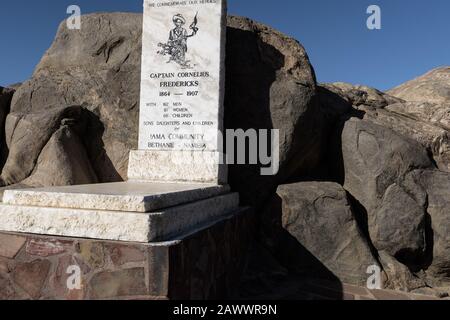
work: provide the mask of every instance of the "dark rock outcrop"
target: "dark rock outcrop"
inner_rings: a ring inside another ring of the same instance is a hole
[[[431,277],[431,284],[441,283],[450,284],[450,173],[433,170],[424,170],[415,173],[414,178],[417,184],[421,185],[427,193],[427,210],[430,222],[429,229],[429,239],[431,243],[430,248],[426,273]]]
[[[7,154],[8,152],[5,139],[5,124],[6,118],[10,111],[10,106],[13,95],[15,90],[11,88],[6,88],[0,87],[0,129],[1,127],[0,136],[0,166],[2,166],[6,160]]]
[[[317,166],[323,149],[323,134],[324,122],[318,105],[315,74],[305,50],[298,42],[268,27],[245,18],[229,17],[228,22],[226,68],[225,126],[229,129],[280,129],[280,157],[279,170],[276,175],[261,176],[261,165],[242,165],[230,166],[230,185],[240,192],[243,203],[261,206],[266,198],[272,193],[280,183],[285,183],[289,177],[299,172],[305,172]]]
[[[327,272],[336,276],[344,282],[365,285],[367,281],[367,267],[374,265],[379,265],[376,259],[372,254],[370,246],[359,228],[345,191],[339,184],[328,182],[303,182],[280,186],[269,210],[264,218],[265,228],[268,234],[272,233],[273,229],[278,230],[276,237],[267,241],[273,252],[292,270],[298,273],[307,273],[316,276],[327,276]],[[310,254],[317,260],[311,259]]]
[[[8,88],[0,87],[0,112],[1,119],[4,119],[9,111],[10,105],[13,95],[15,91],[14,89]]]
[[[331,144],[334,148],[332,160],[343,166],[332,165],[333,172],[337,178],[352,195],[352,204],[365,219],[361,222],[367,225],[367,235],[378,251],[381,263],[387,276],[386,286],[393,289],[411,291],[424,286],[440,286],[448,282],[447,233],[450,214],[446,200],[450,195],[450,188],[448,184],[448,173],[450,166],[449,140],[450,106],[442,96],[440,102],[413,102],[391,97],[392,91],[385,94],[371,88],[337,83],[321,86],[321,100],[327,114],[340,118],[344,128],[341,139],[331,138]],[[444,69],[440,72],[440,77],[433,79],[434,72],[429,73],[428,90],[433,87],[432,82],[437,80],[436,88],[442,86],[445,79],[442,75]],[[399,96],[405,99],[409,97]],[[434,164],[441,170],[437,170]]]
[[[387,252],[391,255],[410,262],[422,259],[426,249],[425,236],[426,204],[426,193],[410,179],[410,175],[415,169],[432,168],[432,163],[429,159],[425,150],[417,143],[390,130],[367,121],[354,118],[345,123],[342,133],[342,156],[345,176],[344,187],[366,210],[369,233],[373,243],[378,250]]]

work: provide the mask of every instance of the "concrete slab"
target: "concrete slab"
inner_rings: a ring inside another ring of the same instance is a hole
[[[5,190],[3,197],[3,203],[8,205],[29,206],[76,209],[138,212],[150,212],[217,196],[223,194],[227,193],[231,190],[228,185],[200,184],[164,183],[129,181],[127,182],[113,183],[73,186],[15,190]]]
[[[218,196],[184,205],[172,207],[158,212],[148,213],[117,211],[95,210],[59,208],[12,205],[4,204],[0,205],[0,231],[38,234],[71,237],[146,243],[157,241],[166,241],[172,237],[202,226],[227,215],[238,209],[239,205],[239,196],[236,192]]]

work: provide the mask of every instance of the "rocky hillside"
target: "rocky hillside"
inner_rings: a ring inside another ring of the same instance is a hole
[[[241,195],[242,203],[253,205],[258,212],[258,233],[253,250],[249,254],[249,264],[242,292],[248,296],[256,295],[258,290],[275,291],[288,277],[322,277],[365,286],[369,266],[381,267],[385,287],[408,291],[429,290],[450,285],[450,68],[441,68],[385,93],[372,88],[341,83],[318,84],[306,51],[298,42],[268,27],[244,18],[229,16],[227,37],[225,120],[227,128],[280,129],[280,172],[275,176],[260,176],[259,165],[230,167],[230,183]],[[30,79],[14,89],[0,88],[0,122],[2,129],[0,187],[9,188],[118,181],[125,179],[129,150],[137,147],[142,16],[135,14],[114,13],[83,16],[81,31],[71,31],[62,23],[52,45],[44,56]]]
[[[434,103],[448,103],[450,98],[450,67],[443,67],[432,70],[424,75],[408,82],[388,91],[389,94],[403,99],[407,101]]]

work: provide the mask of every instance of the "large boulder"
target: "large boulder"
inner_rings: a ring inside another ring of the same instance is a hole
[[[450,160],[450,104],[443,99],[439,103],[435,102],[406,101],[392,96],[393,92],[384,93],[373,88],[339,83],[321,85],[320,91],[322,104],[327,114],[345,121],[350,117],[359,117],[365,121],[353,119],[346,123],[341,139],[332,139],[335,148],[331,158],[334,176],[345,185],[354,198],[352,202],[360,215],[367,216],[367,227],[372,241],[378,250],[379,258],[387,277],[385,286],[392,289],[410,291],[425,286],[441,286],[449,280],[448,226],[450,213],[448,209]],[[397,143],[387,142],[382,136],[396,135]],[[432,164],[425,158],[427,153],[441,171],[435,170]],[[409,267],[396,260],[393,255]],[[383,182],[380,189],[378,180]],[[422,274],[426,269],[426,277]],[[399,95],[405,99],[409,97]]]
[[[368,229],[373,243],[377,250],[384,251],[407,264],[420,264],[424,259],[426,247],[426,192],[415,183],[411,176],[415,170],[434,167],[425,149],[415,141],[400,135],[391,130],[372,123],[366,120],[352,118],[344,124],[342,132],[342,158],[344,178],[344,187],[362,206],[367,216]]]
[[[73,107],[47,109],[45,113],[41,112],[35,112],[23,113],[13,112],[8,115],[6,125],[6,140],[9,151],[8,158],[3,168],[0,183],[4,186],[14,185],[19,182],[23,183],[33,181],[29,186],[48,186],[98,182],[95,173],[91,171],[91,167],[85,146],[94,141],[97,133],[95,116],[91,115],[86,109],[75,106]],[[38,175],[42,180],[30,179],[30,177],[41,171],[45,166],[47,174]],[[76,165],[79,169],[73,170],[72,163]],[[50,155],[48,150],[53,150],[56,154]],[[58,179],[63,176],[68,177],[67,179]],[[85,176],[84,171],[91,173]],[[64,128],[64,132],[59,131]]]
[[[240,192],[243,203],[262,206],[269,195],[273,194],[280,183],[285,183],[290,176],[303,174],[317,166],[323,149],[324,124],[318,102],[315,74],[305,50],[298,41],[268,27],[245,18],[228,17],[226,68],[225,125],[227,129],[278,129],[280,133],[279,171],[269,176],[261,176],[261,165],[230,165],[230,183],[234,189]]]
[[[39,156],[34,170],[28,178],[22,181],[22,184],[31,187],[56,186],[90,184],[98,182],[96,175],[92,167],[82,140],[76,132],[68,125],[62,125],[52,136],[41,152]]]
[[[322,276],[335,275],[343,282],[361,285],[366,285],[368,276],[366,272],[369,266],[379,265],[376,258],[372,254],[371,247],[359,227],[347,197],[345,190],[339,184],[328,182],[303,182],[280,186],[264,219],[264,224],[269,234],[272,230],[277,230],[275,237],[267,241],[268,246],[280,260],[296,273],[308,273],[314,276]]]
[[[386,106],[384,109],[370,110],[364,107],[358,108],[365,112],[364,118],[372,122],[391,129],[418,142],[426,148],[440,170],[450,172],[450,104],[439,104],[416,102],[407,102],[403,103],[397,103]]]
[[[450,67],[445,67],[437,68],[413,80],[407,82],[386,92],[390,94],[407,101],[434,103],[441,103],[450,102]]]
[[[427,199],[428,204],[427,209],[431,223],[429,232],[430,242],[432,242],[430,249],[427,273],[432,279],[436,279],[431,283],[436,285],[436,280],[439,285],[445,283],[448,287],[450,284],[450,173],[442,172],[435,170],[420,170],[414,176],[414,180],[426,190],[428,196]]]
[[[81,21],[83,27],[79,30],[69,30],[64,22],[60,25],[55,40],[38,65],[31,79],[21,85],[14,96],[11,107],[11,113],[23,115],[32,114],[41,120],[28,119],[29,124],[35,126],[35,135],[30,135],[26,143],[18,143],[21,133],[14,131],[11,138],[12,148],[19,149],[7,160],[19,165],[15,153],[24,154],[28,164],[21,174],[12,171],[10,164],[3,170],[2,177],[8,184],[16,183],[27,177],[37,162],[37,157],[51,135],[59,128],[59,123],[55,128],[52,118],[55,110],[63,110],[72,105],[81,106],[97,116],[102,124],[97,133],[98,138],[88,142],[89,159],[100,181],[117,181],[126,178],[126,173],[129,150],[137,146],[137,132],[139,101],[142,16],[141,14],[112,13],[110,14],[97,14],[82,16]],[[7,118],[7,127],[15,127],[16,116]],[[33,145],[33,149],[41,149],[28,152],[29,145]]]

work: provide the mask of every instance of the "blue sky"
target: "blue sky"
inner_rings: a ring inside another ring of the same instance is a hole
[[[365,84],[382,89],[387,89],[402,83],[438,66],[450,65],[450,0],[269,0],[229,0],[229,13],[249,17],[272,26],[300,41],[306,48],[313,64],[320,82],[344,81],[356,84]],[[23,81],[29,77],[45,51],[50,45],[60,22],[67,17],[66,8],[73,3],[79,5],[83,13],[106,11],[119,11],[142,12],[142,0],[42,0],[36,1],[2,1],[0,8],[1,49],[0,54],[0,86]],[[382,30],[369,31],[366,26],[367,15],[366,10],[370,4],[378,4],[382,10]]]

